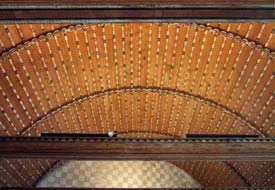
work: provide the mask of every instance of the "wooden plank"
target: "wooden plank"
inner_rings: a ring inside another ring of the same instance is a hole
[[[77,0],[79,1],[71,0],[61,0],[57,1],[39,0],[3,0],[0,2],[0,6],[12,6],[20,8],[32,6],[33,7],[37,6],[41,7],[45,6],[56,7],[71,7],[75,6],[76,7],[83,6],[87,7],[92,6],[130,6],[128,5],[135,6],[148,6],[152,7],[161,6],[165,6],[169,5],[171,6],[175,5],[182,6],[207,6],[205,5],[214,6],[226,6],[230,7],[235,6],[245,7],[258,6],[272,6],[274,2],[271,0],[207,0],[209,1],[201,0],[195,0],[197,1],[189,0],[169,0],[171,1],[163,0],[153,0],[149,1],[145,0],[114,0]]]
[[[132,20],[139,19],[144,20],[161,19],[159,20],[170,19],[174,20],[181,19],[194,19],[201,20],[205,19],[218,20],[223,20],[227,19],[232,20],[236,20],[240,19],[247,20],[259,20],[263,19],[266,20],[270,20],[274,19],[274,12],[272,8],[263,8],[259,9],[255,8],[250,9],[222,8],[213,9],[201,8],[184,8],[180,9],[176,8],[145,9],[122,8],[124,9],[54,9],[18,9],[5,9],[1,10],[0,15],[0,21],[9,20],[14,21],[21,20],[25,20],[31,22],[36,19],[47,20],[68,20],[68,22],[72,22],[69,20],[81,19],[90,20],[113,19]]]
[[[52,159],[69,160],[73,159],[88,160],[270,160],[275,161],[275,139],[189,139],[126,139],[78,138],[60,138],[38,137],[0,137],[0,159]]]
[[[0,2],[0,22],[11,21],[32,22],[38,19],[55,21],[68,20],[68,22],[79,19],[88,21],[99,20],[104,20],[108,19],[113,20],[151,20],[158,19],[162,20],[167,19],[177,20],[182,19],[190,19],[203,20],[207,19],[216,20],[238,20],[242,19],[247,20],[269,20],[274,19],[274,2],[271,0],[242,0],[238,1],[220,0],[212,0],[208,1],[200,0],[196,1],[188,0],[172,0],[174,1],[156,0],[149,1],[143,0],[132,0],[134,1],[122,0],[115,1],[109,0],[82,0],[78,1],[68,0],[64,0],[53,2],[49,2],[45,0],[39,0],[33,1],[27,0],[21,0],[17,1],[11,0],[5,0]]]

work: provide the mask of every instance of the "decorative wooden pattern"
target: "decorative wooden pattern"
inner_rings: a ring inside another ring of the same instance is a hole
[[[1,62],[2,78],[1,82],[3,115],[4,133],[14,135],[27,128],[36,129],[30,134],[39,134],[43,131],[75,132],[106,131],[115,129],[121,131],[138,131],[142,128],[146,131],[160,131],[183,137],[186,132],[199,133],[257,133],[261,135],[268,135],[274,133],[272,123],[273,108],[272,104],[274,87],[273,74],[274,55],[254,44],[228,34],[202,26],[183,24],[167,24],[125,24],[87,25],[72,27],[41,37],[2,55]]]
[[[36,37],[58,29],[64,28],[65,27],[69,25],[67,24],[53,24],[49,25],[45,24],[9,24],[7,25],[0,25],[0,35],[1,33],[0,42],[0,52],[1,54],[6,51],[20,44],[24,44],[24,42],[28,41]]]
[[[267,23],[263,22],[264,23],[208,23],[207,26],[212,26],[210,27],[216,28],[223,31],[229,32],[235,35],[237,35],[250,41],[252,41],[264,47],[268,48],[273,51],[275,50],[275,23],[271,22]]]
[[[258,161],[275,161],[275,138],[271,139],[266,138],[260,139],[259,138],[255,139],[250,138],[246,139],[126,139],[112,138],[108,139],[104,138],[66,138],[58,137],[54,138],[50,137],[0,137],[0,158],[9,159],[45,159],[72,160],[70,159],[83,160],[89,159],[92,160],[171,160],[185,160],[189,161],[198,160],[220,160],[227,161],[238,160],[249,161],[247,160]]]
[[[0,186],[2,187],[6,186],[15,187],[32,187],[37,181],[42,176],[50,169],[55,162],[56,161],[48,160],[11,160],[1,159],[0,162]]]
[[[274,91],[275,87],[274,72],[274,23],[255,23],[227,24],[211,23],[207,26],[184,23],[128,23],[123,24],[94,24],[73,26],[57,30],[62,25],[0,25],[0,46],[2,53],[0,59],[0,99],[1,105],[0,122],[0,135],[38,135],[42,132],[104,132],[115,129],[124,136],[149,138],[161,136],[171,136],[184,137],[186,133],[259,134],[263,137],[274,137],[275,133],[274,126]],[[2,176],[12,175],[5,168],[1,167]],[[0,180],[3,184],[6,179],[1,176]],[[205,184],[210,184],[212,179],[207,179]]]
[[[229,161],[228,163],[232,165],[243,177],[245,181],[240,178],[240,176],[236,175],[236,172],[231,169],[225,162],[207,161],[201,161],[185,162],[177,161],[172,163],[181,168],[189,172],[190,175],[196,180],[201,182],[202,186],[213,187],[218,187],[216,186],[225,187],[247,187],[248,184],[252,187],[274,187],[275,183],[274,174],[275,170],[275,166],[274,162],[270,162],[266,161],[265,162],[255,161],[249,162]]]

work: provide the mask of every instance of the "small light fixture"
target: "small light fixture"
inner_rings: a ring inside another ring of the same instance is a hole
[[[109,137],[116,137],[117,134],[116,131],[109,131],[108,133]]]

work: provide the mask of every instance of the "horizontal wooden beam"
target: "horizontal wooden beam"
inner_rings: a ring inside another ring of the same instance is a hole
[[[23,187],[2,187],[1,190],[112,190],[110,189],[115,190],[238,190],[270,190],[274,189],[270,187],[259,188],[261,187],[231,187],[233,188],[227,187],[220,187],[214,188],[216,187],[208,188],[207,187],[201,188],[62,188],[58,187],[58,188],[51,187],[41,188]]]
[[[61,6],[65,7],[80,6],[87,6],[85,7],[94,6],[132,6],[152,6],[157,7],[155,6],[169,5],[192,6],[208,6],[206,5],[215,6],[231,6],[229,7],[236,6],[241,7],[262,6],[272,6],[275,2],[272,0],[206,0],[195,0],[197,1],[191,0],[149,0],[151,1],[145,0],[130,0],[132,1],[126,0],[77,0],[79,1],[71,0],[58,0],[54,1],[42,0],[0,0],[0,6],[8,6],[21,7],[19,8],[30,6],[28,7],[41,6],[45,6],[56,7]]]
[[[215,188],[205,188],[207,187],[201,188],[161,188],[77,188],[71,187],[73,188],[63,187],[44,187],[46,188],[40,187],[2,187],[1,190],[47,190],[45,189],[50,190],[106,190],[110,189],[119,190],[158,190],[251,190],[255,190],[255,188],[254,187],[240,187],[232,188],[234,187],[228,188],[221,188],[223,187]],[[271,187],[267,187],[261,188],[262,187],[257,187],[256,189],[259,190],[273,189]]]
[[[164,0],[154,0],[150,1],[144,0],[132,0],[134,1],[122,0],[115,1],[109,0],[81,0],[77,1],[69,0],[62,0],[53,2],[44,0],[37,0],[33,1],[27,0],[21,0],[17,1],[13,0],[5,0],[0,2],[0,22],[10,21],[17,22],[15,21],[35,22],[37,19],[42,21],[44,20],[57,22],[57,20],[72,22],[75,20],[88,22],[96,20],[97,22],[109,20],[111,22],[114,20],[127,21],[127,22],[136,20],[149,21],[153,20],[164,21],[168,20],[172,21],[189,20],[241,20],[271,20],[275,18],[274,8],[274,4],[273,0],[208,0],[210,1],[200,0],[195,1],[187,0],[174,0],[170,1]]]
[[[119,139],[113,138],[109,139],[79,138],[60,138],[38,137],[0,137],[0,158],[5,159],[46,159],[71,160],[78,159],[101,160],[271,160],[275,161],[275,139]]]
[[[74,10],[64,9],[49,9],[36,9],[18,10],[8,9],[0,11],[0,19],[3,20],[22,20],[22,19],[31,21],[37,19],[45,19],[49,20],[54,19],[71,19],[69,20],[78,19],[125,19],[129,20],[140,19],[146,20],[147,19],[175,19],[195,19],[199,20],[204,19],[246,19],[274,19],[274,10],[269,8],[257,9],[211,9],[199,8],[177,9],[173,8],[167,9],[168,8],[156,9],[134,9],[78,9]]]

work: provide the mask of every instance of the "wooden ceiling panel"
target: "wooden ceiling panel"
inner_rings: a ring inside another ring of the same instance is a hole
[[[49,32],[68,26],[68,24],[6,24],[8,25],[1,24],[0,27],[1,36],[0,39],[0,52],[4,52],[16,46],[17,45],[22,44],[27,41],[33,39],[33,38],[46,33]]]
[[[263,22],[264,23],[208,23],[207,25],[214,28],[228,32],[232,33],[246,39],[254,42],[262,46],[270,49],[273,50],[275,49],[275,41],[274,43],[275,35],[275,23],[271,22],[267,23]]]
[[[216,186],[225,187],[274,187],[274,162],[258,162],[260,161],[246,162],[233,161],[227,162],[203,161],[196,161],[190,162],[176,161],[172,163],[179,167],[183,169],[197,180],[201,182],[202,186],[207,187],[218,187]]]
[[[189,133],[221,133],[225,134],[230,133],[240,133],[255,134],[255,131],[247,126],[245,121],[239,121],[235,119],[236,115],[227,112],[223,108],[216,105],[210,106],[205,102],[199,102],[199,99],[184,97],[174,94],[170,95],[171,92],[146,92],[145,89],[137,89],[135,90],[125,89],[125,91],[121,90],[108,91],[104,93],[84,98],[70,104],[65,105],[55,110],[51,113],[36,120],[33,124],[28,126],[21,134],[26,134],[30,132],[34,134],[31,130],[37,130],[36,136],[43,132],[79,132],[83,133],[100,132],[106,132],[112,130],[117,130],[121,132],[143,131],[154,132],[162,132],[176,136],[182,137]],[[139,97],[144,97],[144,104],[126,106],[122,110],[122,101],[126,95],[130,101],[143,101]],[[48,123],[47,119],[57,124],[56,128],[53,126],[49,128],[44,126]],[[232,120],[234,124],[231,128],[222,117]],[[150,101],[151,107],[148,106],[148,100],[154,97],[154,101]],[[159,98],[166,103],[159,106]],[[178,100],[180,105],[176,108],[175,104]],[[151,109],[149,113],[144,110]],[[203,111],[204,107],[208,107]]]
[[[247,186],[235,172],[231,170],[230,169],[225,163],[221,162],[206,161],[204,162],[183,162],[177,161],[179,162],[173,162],[175,165],[183,169],[198,181],[200,181],[201,185],[205,187],[215,187],[219,186],[224,187],[245,187]]]
[[[247,180],[251,186],[269,186],[273,187],[275,185],[274,181],[274,177],[272,177],[275,171],[274,166],[275,168],[274,162],[229,162],[233,167],[237,169],[244,178],[247,179]]]
[[[1,165],[0,174],[1,174],[0,183],[1,187],[9,186],[10,187],[32,187],[41,177],[42,176],[51,169],[56,161],[50,160],[7,160],[1,159],[0,161]]]
[[[186,23],[126,23],[122,24],[93,24],[72,26],[61,24],[32,24],[0,25],[0,111],[0,135],[38,135],[43,132],[101,133],[116,129],[122,137],[148,138],[161,137],[184,137],[188,133],[231,134],[258,134],[264,137],[274,137],[274,96],[275,84],[274,80],[275,64],[274,50],[275,46],[274,23],[210,23],[204,26]],[[206,186],[216,185],[221,186],[247,186],[235,173],[222,163],[186,163],[183,168]],[[24,186],[31,186],[43,172],[49,162],[41,163],[34,161],[2,161],[0,182],[9,186],[20,185],[24,182]],[[255,176],[246,176],[256,169],[252,165],[230,163],[249,180],[255,178],[255,185],[263,186],[271,184],[274,180],[272,163],[264,164],[262,172],[267,177],[262,181]],[[32,180],[30,184],[19,180],[22,178],[13,176],[15,171],[19,171],[19,175]],[[210,177],[206,174],[216,172],[217,176]],[[32,174],[25,174],[30,169]],[[248,171],[242,170],[249,167]]]
[[[1,58],[2,82],[2,88],[6,95],[3,105],[4,113],[12,112],[20,117],[13,120],[6,118],[14,123],[19,123],[18,128],[30,126],[56,109],[60,108],[66,104],[101,91],[106,91],[114,89],[140,89],[148,93],[133,93],[122,108],[121,101],[122,97],[115,98],[104,98],[95,104],[102,107],[98,116],[103,125],[108,125],[107,129],[118,128],[122,111],[115,112],[114,110],[123,110],[127,109],[132,111],[133,118],[128,118],[127,125],[134,129],[139,128],[138,124],[141,114],[145,115],[150,109],[150,116],[155,117],[156,125],[167,131],[168,127],[167,119],[169,114],[186,107],[185,111],[178,113],[180,120],[185,119],[183,124],[184,134],[188,131],[193,117],[197,118],[194,112],[200,115],[203,112],[197,109],[198,101],[203,101],[210,106],[219,107],[230,114],[256,132],[265,135],[261,130],[267,124],[271,127],[267,120],[273,111],[272,101],[274,88],[273,75],[274,55],[261,48],[238,37],[205,27],[187,24],[127,24],[86,25],[66,28],[35,39],[25,45],[21,46],[9,53],[5,53]],[[177,102],[170,94],[177,94],[177,91],[181,91],[181,95],[191,96],[195,101]],[[202,122],[212,123],[217,113],[212,109],[208,108],[203,114],[210,117],[202,118]],[[81,119],[77,119],[83,128],[87,128],[88,122],[84,123]],[[160,93],[149,98],[146,96],[156,90]],[[82,108],[75,107],[71,112],[78,114]],[[222,125],[226,124],[215,120],[214,123]],[[84,106],[85,117],[87,121],[87,111]],[[147,106],[149,101],[152,102],[151,108]],[[168,90],[164,94],[160,91],[164,89]],[[234,121],[233,128],[239,123]],[[115,34],[119,27],[118,33],[119,39]],[[176,103],[181,108],[174,107]],[[100,116],[104,112],[109,114]],[[221,114],[221,118],[227,114]],[[112,106],[106,110],[108,105]],[[273,131],[267,130],[269,134]]]

